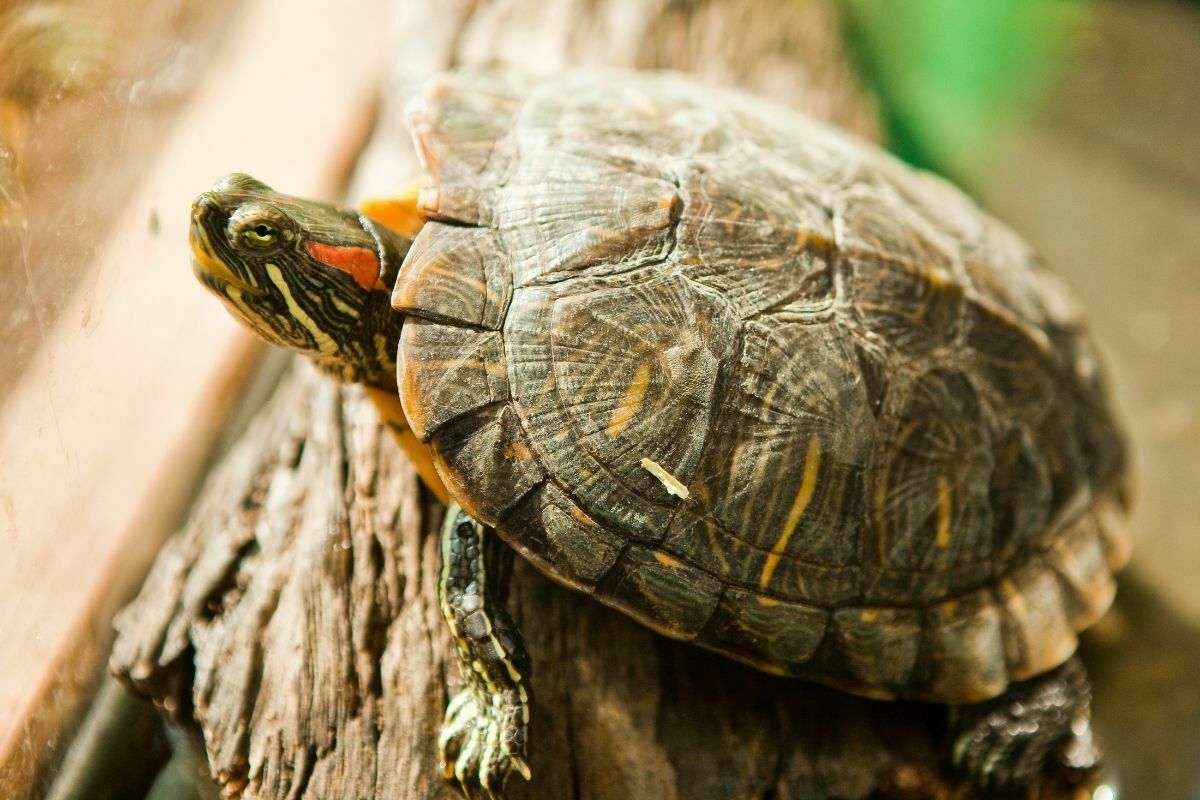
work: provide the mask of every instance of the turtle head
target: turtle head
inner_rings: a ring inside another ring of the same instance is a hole
[[[390,296],[396,273],[411,241],[350,210],[280,194],[250,176],[235,173],[224,178],[194,200],[191,212],[190,240],[194,271],[202,284],[222,300],[231,313],[267,341],[306,354],[323,369],[345,380],[390,387],[395,381],[395,352],[403,317],[390,307]]]

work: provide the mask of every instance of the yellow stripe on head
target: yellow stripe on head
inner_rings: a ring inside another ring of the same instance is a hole
[[[304,310],[296,301],[279,267],[274,264],[267,264],[266,269],[268,276],[284,298],[291,316],[310,333],[319,351],[324,354],[333,355],[339,350],[338,345]]]

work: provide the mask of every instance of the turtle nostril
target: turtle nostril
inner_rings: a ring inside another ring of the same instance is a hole
[[[205,214],[210,213],[214,206],[213,200],[208,193],[200,194],[193,202],[192,207],[192,220],[199,221]]]
[[[232,211],[224,206],[217,195],[212,192],[206,192],[196,197],[193,202],[191,212],[193,221],[199,222],[211,215],[220,215],[225,218],[229,217]]]

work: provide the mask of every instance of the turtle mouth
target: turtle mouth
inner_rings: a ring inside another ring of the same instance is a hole
[[[235,273],[228,264],[217,256],[202,221],[206,206],[199,200],[193,205],[189,235],[189,242],[193,256],[192,261],[193,270],[199,280],[209,289],[226,295],[229,289],[234,289],[243,294],[260,295],[265,293]]]

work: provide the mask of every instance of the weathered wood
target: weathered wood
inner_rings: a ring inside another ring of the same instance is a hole
[[[460,686],[453,651],[435,600],[439,511],[356,387],[339,387],[298,364],[242,440],[212,474],[187,524],[163,551],[140,596],[121,616],[111,667],[134,687],[153,696],[180,719],[195,719],[206,741],[213,773],[231,798],[425,798],[458,796],[437,771],[435,741],[447,697]],[[663,639],[584,596],[561,590],[519,559],[511,583],[510,605],[534,661],[535,710],[531,728],[533,783],[510,782],[511,798],[953,798],[969,794],[944,768],[944,711],[927,705],[878,703],[763,674],[690,646]],[[502,3],[398,4],[399,33],[394,89],[354,193],[398,187],[416,171],[399,118],[399,104],[424,75],[453,64],[504,59],[547,72],[579,61],[695,69],[711,79],[740,84],[872,134],[870,104],[856,88],[841,48],[832,5],[822,0],[701,0],[685,5],[636,0],[571,0],[548,7],[532,0]]]
[[[446,698],[458,685],[451,645],[435,601],[436,541],[432,535],[439,513],[357,387],[340,388],[301,363],[212,476],[185,527],[164,549],[139,598],[118,618],[119,639],[111,662],[119,674],[181,719],[194,715],[205,737],[213,770],[231,797],[454,797],[436,769],[433,746]],[[698,649],[663,639],[588,599],[557,588],[522,562],[515,571],[510,601],[535,660],[536,709],[533,725],[535,783],[512,782],[513,797],[628,797],[867,796],[881,783],[933,765],[939,715],[916,706],[872,703],[794,681],[769,677]]]

